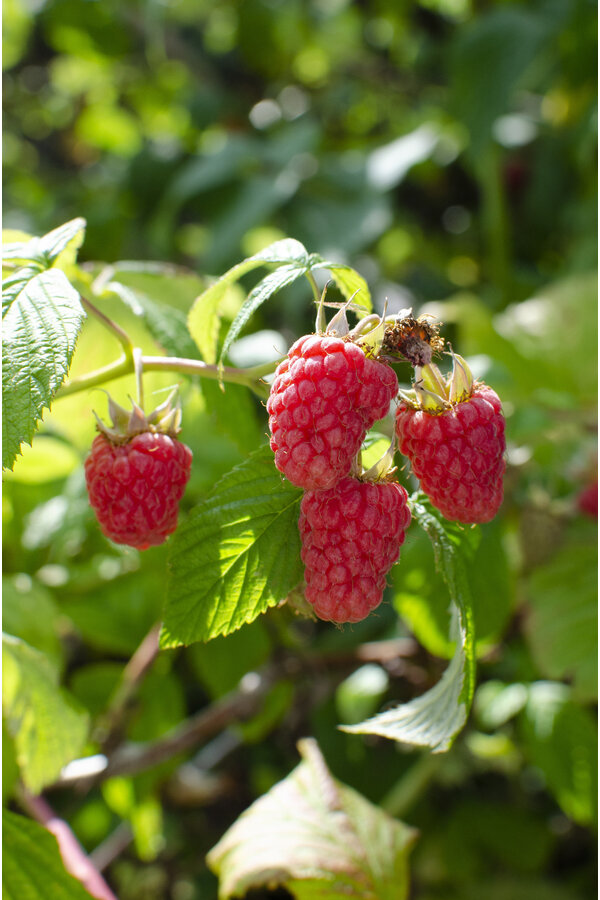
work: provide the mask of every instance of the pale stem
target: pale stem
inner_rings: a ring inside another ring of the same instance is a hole
[[[307,271],[305,275],[311,286],[314,298],[316,304],[319,305],[321,298],[321,292],[320,292],[316,281],[311,271]]]
[[[259,393],[260,380],[265,376],[273,373],[284,357],[269,363],[243,369],[208,364],[201,361],[187,358],[155,356],[140,356],[140,362],[145,371],[173,371],[231,383],[242,384]],[[96,371],[72,380],[60,388],[55,395],[55,399],[62,398],[134,372],[133,358],[120,357],[122,358]]]
[[[133,361],[136,383],[137,397],[137,401],[140,408],[143,412],[144,406],[143,373],[143,360],[141,348],[137,347],[133,351]]]
[[[84,851],[66,822],[59,818],[43,797],[32,795],[23,788],[18,793],[18,801],[24,809],[56,838],[65,869],[83,885],[90,895],[98,900],[117,900],[117,898]]]
[[[132,359],[133,355],[133,345],[131,339],[123,329],[108,317],[86,298],[80,294],[80,298],[82,305],[104,325],[116,338],[123,347],[126,359]]]

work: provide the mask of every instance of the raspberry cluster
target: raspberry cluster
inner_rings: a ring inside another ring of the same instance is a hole
[[[306,582],[305,595],[318,617],[339,623],[360,621],[381,602],[388,572],[398,556],[410,518],[405,489],[378,473],[357,479],[357,454],[370,426],[385,415],[398,390],[396,375],[388,365],[370,357],[351,336],[327,333],[300,337],[276,371],[267,406],[276,466],[292,483],[304,489],[299,525]],[[396,411],[396,431],[400,451],[410,459],[413,472],[433,504],[448,518],[466,523],[487,522],[495,516],[503,499],[504,450],[504,422],[499,398],[491,388],[474,381],[465,360],[453,354],[453,373],[445,380],[430,358],[443,345],[436,326],[408,315],[383,333],[382,353],[402,354],[415,366],[415,390],[401,393],[403,398]]]
[[[351,476],[363,440],[375,421],[385,416],[398,390],[396,374],[388,365],[370,357],[352,337],[327,333],[300,337],[276,371],[267,406],[276,466],[291,482],[305,490],[299,524],[306,583],[306,598],[319,618],[338,623],[362,621],[382,600],[387,573],[398,556],[410,518],[406,492],[397,484],[384,481],[365,481]]]

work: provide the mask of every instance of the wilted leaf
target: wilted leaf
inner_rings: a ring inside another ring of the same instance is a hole
[[[360,900],[403,900],[408,894],[408,854],[416,836],[414,830],[389,816],[352,789],[338,782],[331,776],[315,741],[311,739],[299,742],[298,747],[303,760],[294,771],[246,810],[207,856],[208,865],[220,876],[220,899],[243,896],[250,888],[284,886],[299,900]]]

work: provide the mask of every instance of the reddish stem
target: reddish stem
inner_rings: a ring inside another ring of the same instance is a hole
[[[68,872],[81,882],[91,896],[100,900],[118,900],[101,875],[95,868],[65,821],[58,817],[43,797],[31,795],[23,789],[18,798],[28,813],[55,836],[65,868]]]

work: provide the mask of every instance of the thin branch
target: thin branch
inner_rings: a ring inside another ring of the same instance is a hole
[[[120,377],[130,374],[133,370],[133,363],[123,354],[119,359],[100,369],[83,376],[70,380],[57,391],[54,399],[59,399],[97,386]]]
[[[118,900],[90,859],[86,854],[66,822],[58,817],[43,797],[33,795],[22,788],[17,791],[18,802],[28,814],[55,836],[65,868],[73,876],[83,885],[90,895],[98,900]]]
[[[133,349],[133,361],[137,393],[137,402],[139,407],[144,411],[144,398],[143,375],[143,360],[141,348],[137,347]]]
[[[274,682],[281,677],[296,679],[314,667],[327,666],[342,668],[361,662],[376,661],[388,666],[396,661],[409,681],[421,681],[424,672],[404,661],[415,652],[417,645],[412,639],[400,638],[387,641],[378,641],[359,646],[352,651],[336,651],[324,653],[288,654],[260,674],[252,672],[242,680],[240,687],[204,710],[191,717],[154,742],[140,743],[127,743],[117,747],[111,755],[104,753],[76,760],[66,766],[60,777],[51,788],[75,787],[85,792],[95,784],[115,775],[131,775],[146,770],[204,743],[223,731],[234,722],[254,715],[260,707],[260,703]],[[127,701],[152,662],[154,650],[154,634],[150,632],[128,665],[127,687],[122,687],[125,703],[117,702],[119,691],[115,697],[117,719],[127,713]],[[117,737],[116,728],[112,734]]]
[[[153,767],[191,749],[222,731],[233,722],[250,717],[258,711],[260,703],[273,683],[273,675],[258,676],[249,683],[243,679],[241,687],[184,722],[156,741],[136,744],[130,743],[117,748],[110,758],[99,756],[92,757],[93,774],[81,773],[83,760],[74,761],[77,765],[71,764],[74,774],[69,774],[69,765],[52,788],[75,787],[86,790],[98,782],[114,776],[136,774]]]
[[[241,384],[261,394],[262,378],[274,372],[276,367],[285,357],[266,364],[245,369],[208,364],[201,361],[187,358],[160,356],[140,356],[140,363],[145,371],[168,371],[179,372],[225,382]],[[134,373],[133,358],[123,357],[101,369],[67,382],[56,392],[55,400],[96,386],[117,378]]]
[[[104,325],[116,338],[123,347],[125,356],[129,360],[133,360],[133,344],[130,337],[121,327],[102,312],[86,298],[79,294],[82,305]]]
[[[99,743],[104,753],[108,755],[121,741],[132,698],[138,690],[144,678],[152,666],[159,652],[159,645],[158,641],[161,626],[160,622],[155,624],[142,641],[125,667],[121,676],[121,680],[114,693],[107,709],[97,725],[92,740]]]
[[[305,273],[306,277],[310,284],[313,292],[314,299],[316,304],[319,305],[321,300],[321,293],[319,289],[316,281],[311,270]]]
[[[131,827],[128,822],[122,821],[108,837],[91,852],[89,857],[94,866],[100,873],[111,865],[129,845],[133,840],[133,833]]]

